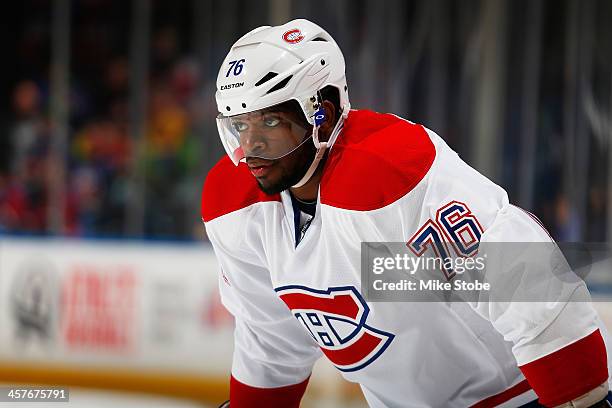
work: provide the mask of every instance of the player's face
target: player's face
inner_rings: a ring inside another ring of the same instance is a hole
[[[311,140],[311,131],[297,113],[291,111],[270,109],[231,117],[232,125],[235,131],[239,135],[240,145],[252,174],[256,178],[261,189],[267,194],[275,194],[287,189],[296,184],[304,175],[311,163],[316,150]]]
[[[245,157],[254,157],[271,160],[283,157],[297,148],[308,137],[308,129],[296,121],[295,115],[291,112],[287,112],[265,109],[258,111],[234,116],[230,118],[232,127],[239,140],[240,146]]]
[[[257,158],[271,161],[276,160],[288,155],[308,141],[312,125],[306,120],[298,103],[294,101],[289,101],[274,106],[242,114],[227,116],[220,114],[217,118],[217,125],[221,139],[229,156],[236,165],[242,160],[248,158]]]
[[[285,190],[298,183],[308,169],[314,157],[316,150],[312,141],[308,141],[295,150],[291,153],[279,159],[273,160],[269,160],[247,156],[246,161],[253,176],[257,179],[260,189],[265,193],[270,195],[278,193]]]

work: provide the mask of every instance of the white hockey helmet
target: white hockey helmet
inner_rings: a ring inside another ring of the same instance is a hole
[[[293,136],[279,143],[272,135],[266,140],[266,131],[280,122],[278,118],[268,118],[268,112],[273,111],[275,106],[294,99],[301,108],[307,121],[313,127],[312,138],[319,152],[317,162],[325,149],[331,147],[350,108],[345,72],[344,56],[333,38],[319,26],[307,20],[297,19],[277,27],[263,26],[250,31],[233,44],[221,67],[217,79],[216,100],[219,112],[217,124],[222,142],[227,153],[236,165],[247,156],[275,159],[290,153],[307,141],[309,132],[303,125],[286,117],[280,119],[292,132]],[[331,85],[338,89],[342,114],[327,143],[319,143],[317,130],[320,123],[315,118],[320,102],[320,90]],[[244,140],[247,129],[254,131],[258,129],[264,139],[262,145],[269,141],[273,147],[245,152],[246,148],[244,141],[241,148],[241,131]]]

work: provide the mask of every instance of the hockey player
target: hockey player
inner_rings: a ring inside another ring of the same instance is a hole
[[[370,407],[556,407],[607,406],[609,376],[603,325],[589,302],[572,301],[587,290],[581,284],[566,299],[529,304],[513,302],[502,307],[493,302],[367,302],[361,292],[361,242],[397,242],[426,247],[441,243],[436,234],[467,234],[474,239],[465,245],[493,242],[550,242],[549,236],[531,215],[509,204],[506,192],[463,162],[434,132],[395,116],[350,108],[343,54],[327,32],[307,20],[295,20],[278,27],[259,27],[240,38],[231,48],[220,69],[217,82],[218,130],[227,154],[208,174],[202,195],[202,217],[220,265],[220,288],[223,304],[235,317],[235,339],[229,403],[230,407],[298,407],[316,360],[324,354],[349,381],[359,383]],[[524,269],[537,272],[543,266],[533,263]]]

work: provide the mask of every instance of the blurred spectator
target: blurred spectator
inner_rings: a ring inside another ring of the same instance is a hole
[[[587,236],[586,238],[587,242],[606,242],[606,229],[607,223],[605,222],[606,218],[606,190],[601,186],[597,185],[591,187],[589,193],[589,208],[588,221]]]
[[[47,191],[46,168],[48,149],[49,124],[42,111],[42,93],[39,86],[33,80],[25,80],[20,82],[15,86],[13,96],[13,109],[15,116],[15,121],[10,134],[10,142],[11,150],[9,172],[9,178],[3,182],[4,188],[3,199],[0,203],[2,207],[4,228],[12,232],[27,232],[31,233],[44,232],[46,225],[46,209]]]
[[[68,231],[73,234],[84,235],[95,235],[96,233],[121,234],[124,216],[123,211],[126,205],[125,194],[121,191],[125,183],[126,171],[130,157],[130,142],[123,128],[118,124],[109,120],[101,119],[87,124],[76,135],[73,140],[71,149],[74,169],[70,172],[67,226]]]
[[[66,216],[67,230],[68,234],[85,235],[83,236],[93,235],[97,232],[101,217],[102,207],[102,195],[99,178],[94,169],[90,167],[83,167],[74,172],[71,177],[71,183],[68,198]]]
[[[41,111],[41,93],[39,87],[34,81],[29,80],[25,80],[18,83],[15,88],[13,96],[13,104],[16,121],[11,136],[11,142],[12,150],[10,171],[14,175],[25,175],[27,165],[30,158],[43,154],[46,147],[46,121]]]
[[[580,241],[581,235],[581,223],[575,212],[570,205],[567,198],[560,194],[555,201],[555,224],[554,229],[552,232],[556,240],[560,242],[575,242]]]
[[[19,232],[27,213],[27,206],[25,193],[19,184],[13,182],[7,175],[0,173],[0,232]]]
[[[168,84],[160,82],[152,90],[150,99],[146,157],[147,202],[154,203],[147,212],[147,231],[154,235],[178,235],[189,233],[184,208],[189,208],[193,194],[193,190],[185,194],[185,184],[194,170],[198,159],[199,145],[193,132],[191,115],[187,105],[195,93],[197,77],[187,63],[180,63],[170,72]]]
[[[159,75],[163,76],[169,72],[179,56],[179,41],[176,27],[166,26],[159,29],[154,35],[152,47],[153,47],[152,55],[153,63],[153,73],[156,78]]]

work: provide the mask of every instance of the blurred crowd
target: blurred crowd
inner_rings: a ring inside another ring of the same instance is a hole
[[[128,175],[136,166],[143,172],[145,181],[145,220],[144,235],[149,237],[190,238],[195,222],[199,222],[198,205],[199,185],[203,178],[200,165],[202,144],[194,131],[195,124],[203,113],[198,107],[201,85],[198,66],[190,56],[182,50],[179,30],[176,26],[163,25],[152,32],[150,72],[143,152],[136,157],[135,139],[129,133],[129,52],[124,38],[120,39],[122,19],[114,20],[112,12],[99,13],[106,2],[88,1],[74,11],[81,16],[73,29],[69,98],[69,126],[66,159],[66,186],[63,233],[72,236],[100,236],[117,237],[125,235],[126,213],[130,191]],[[49,230],[49,175],[52,170],[50,143],[53,131],[50,119],[49,64],[38,59],[49,48],[48,23],[34,15],[27,20],[17,38],[22,65],[30,64],[29,74],[15,82],[11,92],[11,112],[6,126],[5,155],[0,171],[0,232],[40,234]],[[34,1],[41,13],[49,12],[43,5]]]
[[[131,3],[103,0],[73,0],[71,4],[71,31],[68,145],[65,160],[67,170],[63,235],[126,237],[126,226],[132,191],[130,178],[136,168],[144,175],[144,237],[189,239],[202,232],[199,216],[199,193],[206,172],[223,151],[215,135],[213,86],[216,74],[211,67],[220,61],[228,45],[244,30],[260,24],[267,9],[240,0],[221,3],[204,2],[212,8],[205,12],[218,17],[230,12],[238,17],[231,21],[210,19],[197,24],[210,24],[207,67],[202,66],[202,53],[196,56],[194,11],[204,3],[153,0],[145,130],[143,151],[137,149],[135,135],[130,134],[130,107],[129,103]],[[43,0],[12,2],[7,14],[15,17],[6,30],[13,31],[15,59],[5,79],[10,80],[0,122],[0,232],[34,234],[49,233],[49,178],[55,164],[51,161],[50,142],[53,132],[50,116],[50,57],[51,3]],[[564,71],[561,48],[544,47],[542,61],[542,101],[534,178],[532,211],[543,221],[556,239],[563,241],[606,241],[607,194],[605,150],[592,143],[589,152],[585,206],[579,214],[562,189],[566,155],[562,132]],[[408,112],[396,112],[435,129],[470,163],[469,129],[452,124],[439,127],[427,121],[424,109],[429,90],[424,85],[430,72],[426,58],[411,68],[413,91],[401,96],[415,99]],[[505,170],[499,182],[508,190],[511,202],[517,202],[520,179],[516,120],[514,114],[521,106],[515,94],[523,71],[510,70],[506,79],[510,85],[507,123],[500,160]],[[359,77],[360,47],[372,46],[358,40],[367,25],[356,23],[343,30],[349,82],[352,86],[353,106],[385,110],[387,106],[373,104],[379,92],[367,92],[372,73]],[[551,2],[545,34],[555,40],[556,47],[564,37],[561,11]],[[448,90],[449,116],[465,121],[463,96],[451,85]],[[299,2],[291,2],[306,17],[325,24],[330,16]],[[365,22],[364,6],[373,2],[362,1],[351,12],[351,20]],[[455,75],[464,60],[452,57],[449,71]],[[449,15],[463,10],[463,2],[450,2]],[[508,51],[523,56],[523,45],[517,40]],[[597,57],[597,69],[604,72],[611,62]],[[522,25],[509,25],[516,37],[521,39]],[[403,11],[416,19],[412,8]],[[518,4],[515,11],[517,16],[523,16]],[[382,84],[389,75],[380,74]],[[611,88],[596,85],[595,90]],[[411,7],[422,3],[414,0]],[[463,13],[464,20],[472,15]]]

